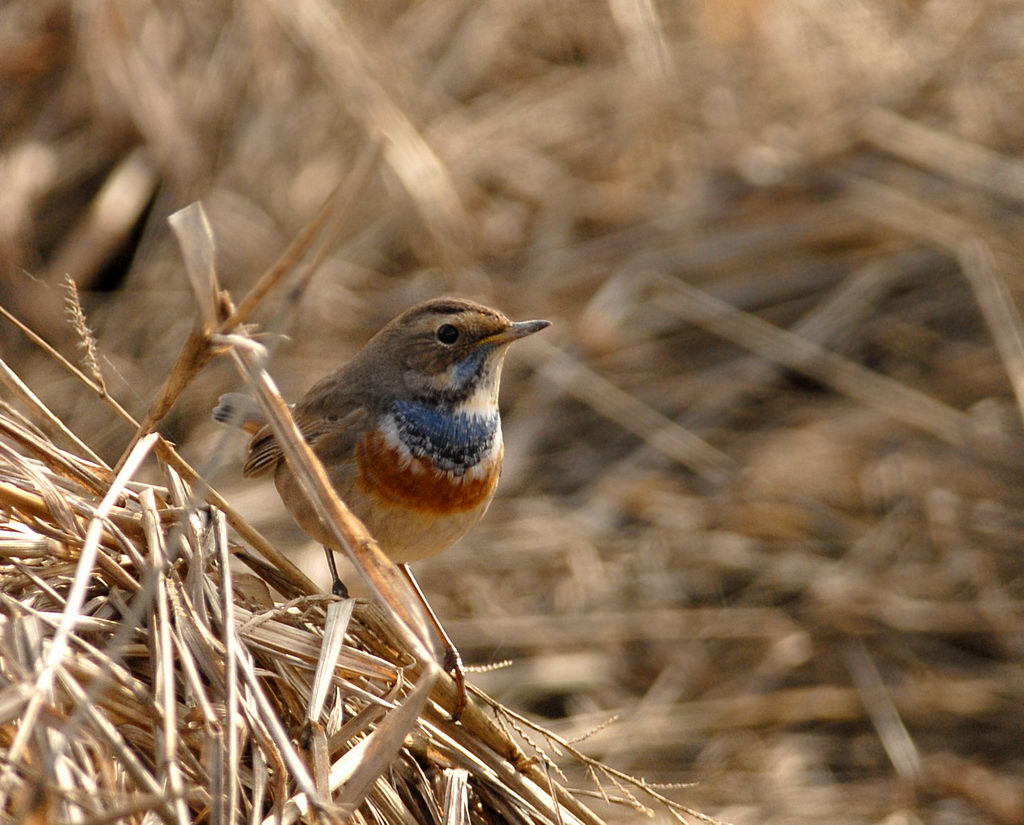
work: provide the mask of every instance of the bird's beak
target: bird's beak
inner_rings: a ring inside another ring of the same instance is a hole
[[[500,345],[509,343],[540,331],[550,326],[550,322],[545,320],[516,321],[504,330],[481,340],[479,343],[494,344]]]

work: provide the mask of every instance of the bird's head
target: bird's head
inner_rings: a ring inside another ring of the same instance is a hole
[[[378,350],[383,357],[376,359],[379,365],[391,364],[402,373],[397,377],[400,390],[410,397],[431,403],[458,406],[472,405],[476,401],[495,404],[502,365],[508,346],[513,342],[550,326],[548,320],[512,321],[501,312],[477,303],[457,298],[438,298],[414,306],[385,326],[366,347]]]

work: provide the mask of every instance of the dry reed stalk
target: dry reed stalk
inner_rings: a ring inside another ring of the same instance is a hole
[[[812,341],[785,330],[778,329],[754,316],[737,311],[724,302],[681,281],[660,278],[665,293],[657,299],[660,304],[683,318],[739,343],[767,359],[810,374],[867,405],[875,407],[896,419],[920,428],[953,445],[965,445],[969,429],[968,416],[901,383],[876,374],[826,350]]]

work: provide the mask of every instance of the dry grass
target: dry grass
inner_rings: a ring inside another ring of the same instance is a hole
[[[12,407],[0,414],[4,465],[0,476],[2,608],[0,658],[5,755],[0,776],[0,809],[17,821],[109,822],[145,815],[180,825],[189,822],[464,822],[475,821],[576,822],[600,825],[601,820],[560,784],[565,776],[551,757],[567,754],[586,767],[598,796],[648,814],[653,801],[680,821],[713,820],[673,802],[646,784],[589,758],[563,738],[534,724],[482,695],[452,722],[456,688],[436,663],[439,657],[407,582],[335,495],[264,368],[266,350],[236,329],[255,298],[235,309],[216,279],[213,238],[201,207],[191,206],[170,217],[184,252],[200,318],[156,401],[115,469],[64,450]],[[369,605],[327,596],[231,510],[157,433],[149,431],[217,350],[230,352],[264,409],[299,478],[376,596]],[[77,440],[5,364],[3,375],[38,419],[78,447]],[[165,487],[135,480],[150,453],[156,453]],[[104,398],[105,390],[43,344],[43,349],[90,391]],[[91,340],[77,294],[69,293],[70,322],[84,339]],[[264,555],[261,559],[229,540],[228,519]],[[233,573],[233,557],[249,565],[258,575]],[[272,292],[276,268],[255,289]],[[276,601],[270,588],[295,597]]]
[[[144,602],[157,618],[121,642],[147,648],[98,683],[86,668],[94,653],[72,644],[52,678],[72,681],[136,719],[141,678],[154,699],[211,686],[233,639],[242,719],[231,741],[220,709],[196,707],[196,730],[171,759],[138,765],[160,788],[121,766],[102,777],[174,808],[174,773],[227,764],[228,743],[283,755],[308,713],[308,700],[287,703],[288,737],[249,739],[245,649],[259,679],[297,694],[311,689],[325,612],[316,599],[275,615],[270,634],[307,633],[295,660],[268,653],[247,633],[243,611],[273,610],[236,570],[232,605],[208,588],[228,546],[254,560],[303,541],[285,522],[271,488],[238,483],[232,452],[207,419],[213,399],[241,382],[231,358],[212,358],[210,343],[252,356],[248,335],[275,352],[268,369],[290,400],[413,301],[452,291],[492,302],[518,317],[551,317],[551,334],[511,354],[505,380],[507,463],[498,502],[461,546],[420,568],[421,583],[471,663],[514,662],[472,681],[535,721],[615,769],[689,787],[664,790],[672,799],[735,823],[1024,822],[1022,681],[1024,346],[1020,320],[1024,121],[1019,110],[1024,3],[732,0],[728,2],[384,3],[11,0],[0,12],[0,223],[3,306],[74,361],[124,409],[118,413],[5,321],[1,328],[7,401],[4,472],[37,497],[31,528],[4,540],[23,554],[5,570],[5,603],[61,613],[93,512],[114,481],[100,461],[116,467],[154,426],[224,492],[215,502],[235,530],[224,545],[215,514],[163,544],[179,558]],[[114,505],[82,610],[119,615],[110,593],[144,587],[156,552],[138,526],[148,485],[157,510],[183,508],[198,477],[160,440],[155,457]],[[367,803],[392,812],[430,784],[439,807],[468,799],[501,805],[474,767],[453,760],[443,781],[419,772],[435,755],[415,748],[448,730],[439,721],[402,745],[389,788],[373,785]],[[340,674],[342,703],[412,710],[413,686],[393,697],[394,663],[368,628],[416,622],[384,607],[353,616],[347,638],[393,669]],[[2,708],[8,723],[32,700],[52,733],[51,703],[75,697],[24,692],[46,672],[56,620],[18,614],[27,636],[4,647],[18,665]],[[196,658],[197,676],[172,684],[133,670],[167,647],[153,634],[178,627],[175,574],[186,597],[206,599],[209,632],[169,643]],[[209,288],[201,245],[185,243],[192,287],[166,216],[201,199],[217,240],[216,272],[238,301],[238,318]],[[101,749],[26,732],[25,749],[63,754],[61,783],[98,775]],[[315,557],[294,555],[305,574],[280,561],[257,572],[289,600],[323,577]],[[126,721],[124,748],[167,748],[166,719],[149,711],[143,736]],[[117,628],[89,623],[78,629],[106,652]],[[66,317],[64,274],[75,280],[85,311]],[[563,784],[584,789],[588,767],[565,758]],[[237,788],[253,788],[260,769],[247,754]],[[312,782],[323,784],[323,747],[307,761]],[[635,814],[601,806],[601,816],[633,822]],[[294,793],[267,785],[268,805]],[[346,747],[328,737],[328,763]],[[97,719],[74,722],[98,737]]]

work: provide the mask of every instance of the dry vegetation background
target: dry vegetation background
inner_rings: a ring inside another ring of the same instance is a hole
[[[167,216],[194,199],[203,201],[218,242],[220,279],[238,297],[269,267],[376,142],[385,148],[367,188],[289,283],[315,272],[301,293],[264,302],[259,319],[277,351],[270,369],[290,399],[349,355],[389,318],[415,301],[447,292],[486,300],[518,318],[549,317],[556,326],[510,353],[503,390],[507,459],[500,495],[482,525],[446,556],[419,565],[420,581],[470,664],[513,663],[471,678],[486,691],[571,739],[596,729],[579,747],[615,767],[660,783],[696,783],[667,794],[732,823],[1024,823],[1024,514],[1024,338],[1020,325],[1024,115],[1024,3],[952,0],[503,1],[153,0],[9,0],[0,9],[0,286],[3,305],[72,358],[82,355],[64,307],[66,273],[78,284],[108,391],[139,416],[163,382],[196,316]],[[214,361],[176,404],[161,428],[268,537],[308,554],[308,569],[323,581],[320,557],[288,523],[271,487],[237,479],[238,440],[225,452],[207,413],[219,393],[240,386],[231,365]],[[3,357],[68,426],[113,462],[133,434],[4,321]]]

